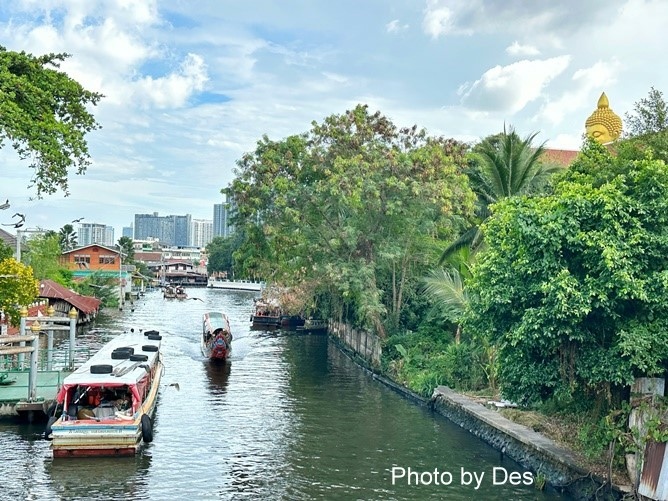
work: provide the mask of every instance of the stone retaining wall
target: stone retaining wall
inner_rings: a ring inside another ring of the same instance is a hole
[[[631,489],[623,489],[609,484],[603,479],[582,468],[571,451],[560,446],[551,440],[527,427],[509,420],[496,411],[489,409],[469,398],[459,394],[444,386],[439,386],[434,392],[432,399],[434,410],[486,442],[537,475],[542,475],[550,485],[578,500],[603,499],[619,500]]]

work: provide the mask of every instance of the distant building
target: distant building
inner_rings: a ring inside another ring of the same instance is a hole
[[[127,237],[133,239],[134,237],[134,233],[132,224],[128,227],[123,227],[122,230],[122,235],[123,237]]]
[[[194,247],[203,248],[213,239],[213,220],[196,219],[192,219],[192,228],[191,235],[192,233],[191,246]]]
[[[159,216],[157,212],[151,214],[135,214],[134,231],[134,240],[145,240],[154,239],[159,240],[162,244],[170,246],[189,246],[191,237],[191,222],[192,218],[190,214],[182,216],[168,215],[170,216]]]
[[[233,199],[230,200],[221,204],[214,204],[213,225],[213,237],[221,236],[224,237],[228,237],[234,234],[234,226],[231,221],[232,215],[236,208]]]
[[[91,223],[80,223],[78,231],[77,242],[77,246],[85,246],[93,244],[98,244],[108,246],[114,246],[114,228],[103,224]]]

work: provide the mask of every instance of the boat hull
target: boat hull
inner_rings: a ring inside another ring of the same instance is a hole
[[[260,282],[244,281],[235,281],[225,280],[209,279],[207,283],[207,287],[211,288],[229,290],[249,291],[253,291],[260,292],[264,287],[264,283]]]

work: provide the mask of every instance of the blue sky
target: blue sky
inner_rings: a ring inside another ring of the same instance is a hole
[[[57,229],[76,218],[116,227],[116,240],[137,213],[190,214],[195,218],[212,219],[212,204],[221,202],[220,190],[233,179],[236,160],[264,134],[276,140],[309,130],[310,124],[364,103],[388,116],[398,126],[422,126],[430,133],[472,142],[512,125],[523,135],[539,132],[537,139],[555,148],[578,149],[586,119],[604,90],[614,111],[622,117],[653,87],[668,94],[664,31],[668,18],[668,2],[635,0],[535,2],[520,0],[359,0],[203,1],[167,0],[15,0],[0,2],[0,46],[34,54],[64,51],[73,55],[60,68],[85,86],[106,96],[92,111],[103,128],[88,135],[92,163],[85,176],[70,176],[70,197],[58,193],[35,201],[27,163],[19,161],[10,146],[0,150],[0,199],[9,198],[13,206],[0,214],[6,224],[14,212],[26,214],[26,227]]]

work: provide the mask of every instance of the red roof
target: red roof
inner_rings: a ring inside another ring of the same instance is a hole
[[[579,153],[579,151],[577,150],[544,149],[545,150],[541,159],[546,162],[557,164],[562,166],[567,167],[573,162]]]
[[[88,314],[92,313],[98,310],[102,300],[93,297],[80,295],[73,291],[51,280],[46,279],[40,281],[40,292],[39,296],[43,298],[56,299],[64,300],[83,313]]]

